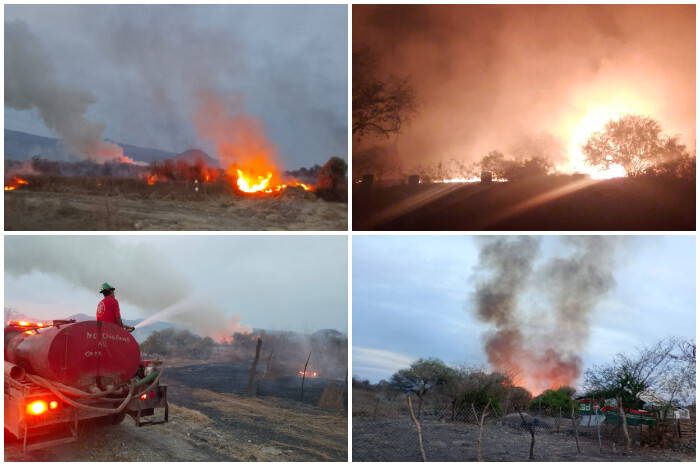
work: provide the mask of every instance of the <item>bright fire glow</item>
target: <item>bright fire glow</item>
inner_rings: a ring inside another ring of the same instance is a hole
[[[268,194],[281,192],[283,190],[288,187],[287,184],[272,185],[273,173],[269,171],[265,177],[244,174],[241,169],[236,169],[238,177],[236,181],[239,190],[246,193],[263,193]],[[312,191],[311,187],[295,181],[288,186],[300,186],[307,191]]]
[[[12,191],[16,189],[21,185],[27,185],[29,184],[27,180],[18,177],[14,177],[8,184],[4,186],[4,190],[7,191]]]
[[[147,182],[148,185],[154,185],[155,180],[155,176],[153,175],[152,175],[148,177]]]
[[[58,402],[56,401],[51,401],[49,404],[49,409],[53,410],[57,408],[58,406]]]
[[[308,377],[317,377],[317,372],[308,372],[307,370],[306,375]],[[305,372],[303,371],[299,371],[299,374],[302,376],[304,376]]]

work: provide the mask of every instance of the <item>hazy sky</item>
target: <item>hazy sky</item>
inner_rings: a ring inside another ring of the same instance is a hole
[[[353,270],[353,324],[352,333],[353,355],[353,374],[376,382],[409,365],[419,358],[439,358],[450,364],[482,365],[488,362],[482,343],[482,334],[493,327],[475,318],[475,305],[471,297],[483,271],[478,270],[479,247],[473,236],[354,236],[352,240]],[[615,283],[609,292],[602,292],[586,320],[590,325],[590,338],[581,353],[584,369],[592,364],[608,363],[615,353],[634,350],[635,345],[649,344],[669,335],[695,338],[695,280],[695,236],[629,236],[614,238],[615,247],[605,260]],[[541,239],[530,286],[519,303],[523,332],[546,332],[555,322],[547,292],[550,284],[555,285],[558,277],[548,274],[545,265],[557,257],[567,257],[571,247],[557,236],[546,236]],[[569,337],[561,331],[554,339],[566,347]],[[579,332],[583,332],[584,322],[579,322]]]
[[[678,134],[691,149],[695,148],[696,28],[696,5],[353,5],[353,51],[363,44],[380,56],[380,75],[407,78],[417,91],[419,111],[395,142],[406,169],[421,164],[435,164],[453,159],[469,162],[477,161],[494,149],[514,156],[531,139],[547,134],[559,141],[559,147],[545,147],[560,170],[582,168],[578,146],[594,131],[601,130],[605,122],[626,113],[639,113],[657,119],[668,134]],[[377,141],[368,138],[362,144],[369,145]]]
[[[146,318],[167,309],[157,320],[189,325],[201,334],[217,335],[253,327],[278,330],[309,331],[331,328],[344,332],[348,329],[347,237],[334,235],[194,236],[36,236],[5,236],[5,305],[34,318],[57,319],[80,313],[94,316],[97,304],[102,297],[98,292],[104,281],[115,287],[123,319]]]
[[[31,47],[32,56],[42,61],[24,82],[29,83],[39,76],[50,75],[52,85],[62,91],[62,98],[45,98],[52,103],[70,96],[81,97],[88,119],[106,125],[102,137],[123,143],[178,152],[194,147],[202,148],[215,157],[213,146],[195,133],[192,118],[199,92],[212,92],[223,100],[242,100],[249,115],[260,119],[267,135],[277,147],[282,163],[289,169],[322,164],[332,156],[347,158],[348,18],[346,5],[218,5],[214,6],[174,5],[5,5],[5,22],[24,21],[29,31],[22,30],[22,39],[5,41],[6,59],[14,57],[12,47]],[[15,110],[20,104],[9,108],[6,94],[5,128],[56,137],[55,132],[47,128],[36,110]]]

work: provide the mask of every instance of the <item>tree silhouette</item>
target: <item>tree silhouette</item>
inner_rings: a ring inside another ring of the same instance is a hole
[[[624,168],[628,176],[633,177],[639,176],[655,166],[685,156],[685,147],[679,140],[679,136],[667,136],[663,134],[661,124],[652,118],[633,114],[627,114],[616,120],[607,122],[603,130],[593,133],[582,147],[586,162],[592,166],[606,169],[613,165],[619,165]]]
[[[388,137],[399,132],[404,124],[416,110],[416,94],[408,78],[399,78],[392,75],[386,78],[381,79],[377,77],[377,56],[371,53],[366,46],[359,46],[357,51],[353,51],[352,104],[352,134],[360,137],[369,133],[379,134]]]

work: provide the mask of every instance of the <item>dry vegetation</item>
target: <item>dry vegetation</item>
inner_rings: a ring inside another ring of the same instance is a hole
[[[46,175],[26,176],[29,183],[16,190],[5,193],[5,230],[33,231],[38,230],[289,230],[347,230],[347,202],[327,202],[315,194],[299,188],[290,188],[276,196],[246,196],[234,193],[226,182],[199,184],[196,192],[192,183],[165,182],[148,185],[145,181],[132,178],[94,177],[66,177]]]

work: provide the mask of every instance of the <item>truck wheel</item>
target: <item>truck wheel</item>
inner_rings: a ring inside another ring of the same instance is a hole
[[[113,415],[111,424],[112,423],[114,425],[120,424],[124,420],[126,416],[126,412],[120,412],[122,413],[115,414]]]

